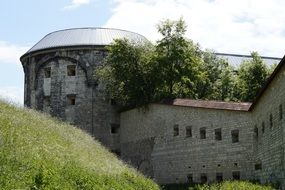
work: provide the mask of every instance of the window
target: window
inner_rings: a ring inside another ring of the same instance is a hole
[[[256,163],[255,166],[255,170],[262,170],[262,164],[260,163]]]
[[[187,176],[187,180],[189,184],[192,184],[193,182],[193,174],[188,174]]]
[[[265,130],[265,124],[266,123],[262,122],[262,134],[264,134]]]
[[[115,100],[116,99],[110,99],[110,104],[112,105],[116,105],[117,104]]]
[[[283,111],[282,104],[280,104],[279,107],[279,119],[282,120],[283,118]]]
[[[258,127],[256,125],[254,128],[254,136],[257,140],[258,138]]]
[[[48,68],[44,68],[44,77],[47,78],[51,78],[51,67],[46,67]]]
[[[70,105],[75,105],[76,103],[76,95],[72,94],[68,95],[67,96],[67,104]]]
[[[174,125],[173,130],[173,134],[174,136],[178,136],[179,134],[179,125]]]
[[[222,140],[222,132],[220,127],[219,129],[215,129],[215,140],[219,141]]]
[[[45,96],[44,99],[44,106],[50,106],[51,105],[50,96]]]
[[[206,128],[204,127],[202,128],[200,128],[200,139],[206,139]]]
[[[222,182],[223,180],[223,173],[216,173],[216,181],[218,182]]]
[[[270,123],[270,128],[274,127],[273,126],[273,117],[271,113],[270,115],[269,121]]]
[[[68,65],[67,68],[67,75],[70,76],[75,76],[76,74],[76,66],[74,65]]]
[[[120,125],[118,124],[111,124],[111,134],[118,134],[119,133]]]
[[[118,157],[122,156],[121,155],[121,151],[118,149],[114,150],[111,150],[112,154],[113,153]]]
[[[231,133],[232,139],[232,143],[236,143],[239,142],[239,130],[232,130]]]
[[[240,180],[240,172],[238,171],[233,171],[232,174],[233,179],[236,180]]]
[[[186,129],[186,137],[192,137],[192,127],[191,126],[187,126]]]
[[[200,180],[202,184],[208,183],[207,182],[207,174],[202,173],[200,177]]]

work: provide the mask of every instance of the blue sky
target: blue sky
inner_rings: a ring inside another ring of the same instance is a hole
[[[252,51],[258,51],[261,55],[268,56],[283,57],[285,40],[285,27],[284,25],[285,15],[283,11],[285,4],[284,0],[239,0],[241,1],[232,0],[119,0],[12,0],[0,2],[0,22],[1,26],[0,35],[0,96],[4,97],[21,104],[23,101],[23,71],[18,58],[43,37],[47,34],[56,30],[77,27],[108,27],[119,28],[133,31],[142,34],[152,41],[159,39],[155,26],[158,22],[167,18],[172,19],[177,19],[182,16],[186,21],[188,25],[187,36],[200,44],[204,48],[214,49],[218,52],[229,53],[248,54]]]

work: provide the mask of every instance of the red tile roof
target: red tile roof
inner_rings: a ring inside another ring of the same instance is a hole
[[[215,109],[227,110],[242,111],[248,111],[251,105],[251,103],[245,102],[240,103],[234,102],[229,102],[215,101],[201,100],[183,99],[175,99],[173,100],[164,100],[159,103],[161,104],[177,106],[194,107],[202,108]]]

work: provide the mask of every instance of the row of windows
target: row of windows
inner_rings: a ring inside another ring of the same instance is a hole
[[[208,182],[208,175],[205,173],[201,173],[200,176],[200,182],[205,184],[206,183]],[[235,180],[240,180],[240,171],[233,171],[232,174],[232,178]],[[219,182],[223,181],[223,173],[218,172],[220,173],[216,173],[216,181]],[[193,174],[188,174],[187,177],[188,183],[190,183],[190,184],[194,183],[193,176]]]
[[[76,65],[68,65],[67,68],[67,76],[76,76]],[[44,68],[44,77],[47,78],[51,78],[51,67],[48,67]]]
[[[279,106],[279,120],[281,121],[283,118],[283,108],[281,103]],[[269,124],[271,130],[273,127],[273,116],[271,113],[269,116]],[[254,133],[256,138],[258,138],[259,134],[259,129],[256,125],[254,128]],[[263,121],[261,125],[261,131],[263,135],[265,132],[265,122]]]
[[[71,106],[76,104],[76,95],[74,94],[70,94],[66,96],[66,101],[67,105]],[[46,106],[50,106],[51,104],[51,100],[50,96],[45,96],[44,99],[44,103]]]
[[[231,131],[232,143],[240,142],[239,141],[239,130],[236,129]],[[221,141],[222,139],[222,129],[220,128],[218,128],[214,130],[215,135],[214,137],[216,141]],[[201,129],[200,127],[200,139],[206,139],[206,127],[202,127]],[[192,137],[192,128],[191,126],[187,126],[186,129],[186,137]],[[179,125],[174,125],[173,130],[173,134],[174,136],[178,136],[179,134]]]

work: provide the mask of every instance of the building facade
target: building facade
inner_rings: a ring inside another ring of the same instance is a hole
[[[285,117],[283,112],[285,103],[285,59],[281,61],[265,86],[257,97],[254,103],[235,103],[181,99],[150,104],[148,110],[134,109],[119,113],[113,101],[107,99],[103,86],[96,81],[95,72],[97,67],[103,63],[105,57],[108,53],[106,48],[114,39],[123,38],[139,42],[146,41],[145,37],[135,33],[123,30],[102,28],[81,28],[58,31],[48,34],[25,54],[21,58],[25,74],[25,106],[42,111],[75,125],[91,134],[112,151],[118,154],[121,158],[161,184],[172,183],[208,183],[231,179],[237,179],[258,180],[263,183],[271,182],[280,184],[285,188]],[[229,54],[218,54],[232,60],[250,59],[246,56],[237,56]],[[269,61],[280,61],[280,59],[264,57]]]

